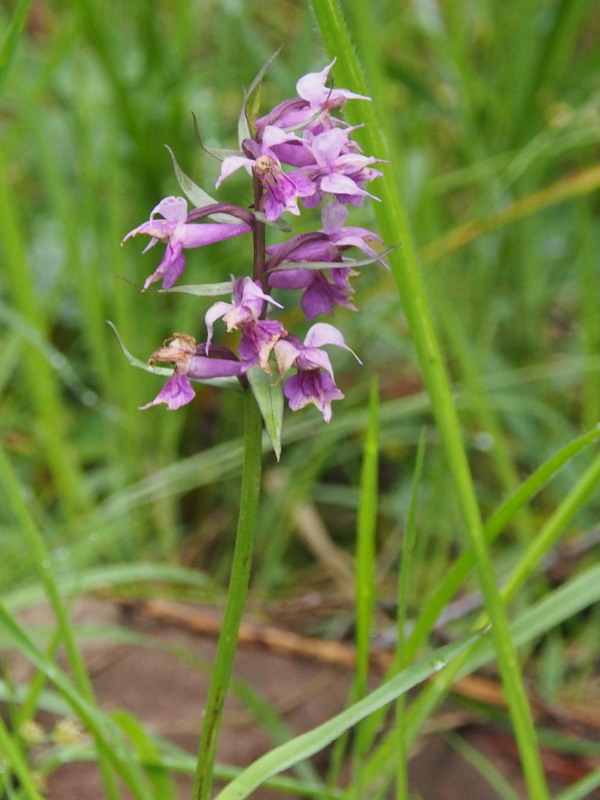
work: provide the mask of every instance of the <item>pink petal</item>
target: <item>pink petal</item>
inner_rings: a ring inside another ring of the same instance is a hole
[[[348,215],[348,211],[342,203],[334,199],[323,207],[322,212],[322,219],[323,231],[330,236],[342,229]]]
[[[346,344],[342,333],[333,325],[326,323],[316,323],[310,328],[305,337],[304,344],[308,347],[321,347],[329,344],[334,345],[349,351],[353,354],[359,363],[362,363],[358,357]]]
[[[325,166],[330,164],[338,158],[343,148],[348,143],[348,137],[345,131],[341,128],[333,128],[314,137],[311,144],[314,155],[317,162],[320,166]]]
[[[333,369],[329,357],[326,352],[315,347],[305,347],[298,356],[297,361],[298,370],[305,371],[316,369],[323,369],[334,379]]]
[[[360,188],[350,177],[337,173],[332,173],[321,178],[320,187],[322,191],[337,195],[345,195],[372,196],[367,191]]]
[[[185,222],[187,215],[187,203],[184,198],[176,196],[170,196],[163,199],[153,210],[150,216],[152,220],[154,215],[159,213],[167,220],[178,223]]]
[[[210,344],[212,339],[214,322],[225,315],[229,311],[233,308],[233,304],[220,301],[211,306],[206,313],[205,318],[205,322],[207,329],[206,353],[208,354]]]
[[[310,103],[314,106],[324,104],[327,98],[328,91],[324,88],[330,71],[334,64],[336,59],[335,59],[320,72],[309,73],[299,79],[296,84],[296,90],[299,96]]]
[[[156,240],[167,241],[177,227],[177,223],[163,219],[151,219],[129,232],[122,241],[124,242],[131,238],[140,234],[144,234],[152,237]],[[147,247],[146,250],[153,245],[152,241]]]
[[[224,159],[222,163],[220,176],[216,184],[216,188],[218,188],[224,179],[228,177],[239,168],[245,167],[250,174],[254,161],[253,160],[243,156],[229,156]]]
[[[286,339],[280,339],[275,345],[274,349],[277,362],[280,373],[282,375],[290,368],[301,351],[293,342]]]

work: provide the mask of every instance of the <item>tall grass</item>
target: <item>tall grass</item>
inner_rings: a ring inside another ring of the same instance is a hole
[[[336,57],[335,84],[373,95],[372,104],[348,108],[350,122],[367,121],[362,142],[385,145],[386,177],[375,190],[384,200],[358,211],[353,224],[377,225],[391,247],[392,274],[370,265],[357,280],[358,314],[342,313],[336,320],[365,367],[339,357],[335,367],[347,395],[324,430],[310,409],[285,419],[283,462],[275,466],[266,438],[263,444],[266,479],[259,509],[251,590],[264,601],[294,594],[300,583],[322,590],[318,571],[334,548],[309,551],[294,529],[301,504],[317,505],[332,544],[353,556],[356,601],[357,678],[347,710],[302,738],[291,738],[240,775],[217,763],[214,775],[232,781],[221,797],[243,797],[262,781],[298,796],[382,796],[395,781],[398,798],[410,796],[405,769],[394,756],[411,748],[455,677],[492,661],[500,667],[532,799],[547,796],[522,681],[561,693],[571,644],[581,652],[581,692],[597,651],[596,616],[579,613],[598,600],[597,566],[585,543],[597,520],[600,467],[594,444],[600,398],[597,188],[600,184],[596,156],[600,134],[598,33],[591,0],[460,3],[341,2],[319,0],[301,5],[134,0],[101,6],[91,0],[37,4],[20,1],[0,7],[0,136],[0,350],[2,503],[0,509],[1,647],[17,646],[37,671],[30,685],[16,686],[6,673],[0,685],[9,713],[0,730],[0,750],[7,765],[0,782],[7,797],[40,797],[28,765],[21,725],[42,707],[70,707],[94,736],[94,752],[75,749],[66,759],[98,758],[109,797],[119,797],[117,774],[137,798],[173,796],[166,773],[196,771],[194,758],[150,737],[133,719],[114,719],[97,707],[67,609],[76,595],[99,587],[148,585],[218,602],[230,570],[244,447],[240,396],[203,388],[193,405],[174,413],[136,408],[156,395],[158,378],[130,368],[105,320],[113,321],[130,351],[143,360],[176,330],[202,334],[198,298],[138,291],[158,261],[134,242],[118,244],[165,195],[179,193],[165,142],[194,181],[211,191],[219,170],[194,140],[192,111],[208,144],[233,147],[241,91],[282,42],[263,89],[265,107],[293,94],[295,79]],[[399,610],[387,620],[400,639],[388,680],[373,693],[366,683],[370,630],[382,624],[377,601],[393,599],[400,574]],[[246,254],[234,240],[189,253],[189,268],[205,282],[226,280]],[[484,617],[468,614],[448,630],[458,641],[436,656],[436,621],[457,593],[481,590],[485,595]],[[336,740],[331,762],[349,760],[354,783],[346,789],[302,768],[288,779],[276,774]],[[559,586],[550,586],[540,570],[544,559],[568,538],[582,542],[584,554]],[[45,652],[19,623],[19,611],[46,596],[57,617]],[[374,736],[393,700],[453,658],[455,664],[395,708],[398,721]],[[584,797],[600,780],[592,773],[562,797]],[[243,205],[251,200],[234,180],[221,195]],[[69,650],[73,678],[57,666],[59,642]],[[494,630],[473,643],[463,637],[492,618]],[[542,731],[544,746],[564,747],[551,730]],[[560,668],[533,648],[559,654]],[[378,375],[379,403],[368,387]],[[487,770],[465,746],[456,748]],[[358,723],[356,740],[343,737]]]

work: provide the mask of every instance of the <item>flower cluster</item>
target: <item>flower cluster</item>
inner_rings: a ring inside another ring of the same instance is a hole
[[[165,254],[157,269],[145,280],[144,290],[158,280],[166,291],[176,283],[185,269],[185,250],[251,233],[254,241],[253,275],[231,278],[231,302],[218,301],[205,312],[206,341],[199,344],[188,334],[176,333],[150,357],[150,363],[174,364],[174,372],[158,396],[143,408],[163,403],[170,409],[180,408],[194,397],[191,381],[249,376],[256,366],[269,376],[277,369],[271,386],[280,385],[293,411],[313,402],[328,423],[331,418],[331,402],[344,396],[336,385],[331,363],[323,347],[332,345],[349,350],[341,333],[331,323],[315,322],[302,340],[287,331],[282,322],[268,315],[283,306],[271,297],[271,290],[301,290],[300,305],[309,323],[321,314],[332,315],[336,306],[353,310],[351,280],[359,266],[382,260],[381,239],[372,230],[345,225],[349,206],[360,206],[371,193],[364,187],[382,173],[373,166],[379,159],[364,155],[352,136],[354,129],[335,115],[349,100],[369,98],[327,85],[333,62],[320,71],[303,76],[296,85],[298,97],[284,101],[254,122],[252,134],[248,117],[249,93],[241,117],[245,125],[239,151],[224,156],[216,187],[238,169],[244,168],[253,179],[254,203],[250,209],[213,201],[189,211],[185,197],[166,197],[153,210],[148,221],[131,231],[124,240],[142,234],[152,237],[144,253],[159,241],[166,244]],[[320,229],[291,237],[288,241],[265,247],[265,228],[277,224],[284,212],[300,215],[300,205],[309,210],[322,204]],[[230,331],[240,332],[236,351],[213,344],[214,326],[220,319]],[[193,202],[199,195],[189,191],[194,184],[177,170],[183,191]],[[348,259],[346,251],[353,248],[362,252],[359,259]]]

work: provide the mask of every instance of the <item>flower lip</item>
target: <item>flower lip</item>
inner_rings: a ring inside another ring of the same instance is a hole
[[[329,423],[332,416],[331,402],[334,400],[343,399],[344,395],[338,388],[329,374],[322,370],[315,369],[301,372],[288,378],[284,387],[284,393],[289,402],[290,408],[294,411],[299,410],[312,402],[322,414],[325,422]]]

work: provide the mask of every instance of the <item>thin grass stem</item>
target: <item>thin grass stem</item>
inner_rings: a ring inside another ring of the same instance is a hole
[[[473,549],[479,582],[492,625],[492,632],[506,696],[531,800],[547,800],[549,795],[530,709],[521,674],[517,655],[485,538],[473,480],[470,472],[447,372],[442,357],[416,253],[404,208],[394,182],[383,177],[380,185],[381,207],[376,210],[384,240],[390,242],[401,241],[403,246],[392,253],[389,259],[430,398],[469,538]],[[334,0],[313,0],[313,6],[329,56],[338,56],[337,72],[341,80],[360,93],[365,93],[365,81],[338,3]],[[377,99],[374,108],[366,104],[361,110],[361,121],[366,123],[363,139],[370,151],[385,159],[388,152],[376,115]]]
[[[410,569],[412,562],[412,555],[417,535],[417,526],[416,522],[419,490],[421,483],[425,453],[426,433],[425,428],[420,435],[415,466],[409,507],[404,536],[398,582],[397,621],[396,619],[397,640],[393,672],[401,672],[408,664],[405,642],[410,583]],[[408,757],[404,728],[406,705],[406,699],[403,694],[396,702],[395,734],[397,742],[396,800],[409,800],[408,774]]]
[[[370,391],[368,424],[363,449],[363,458],[360,485],[360,502],[358,512],[356,554],[355,562],[356,576],[356,666],[353,697],[355,701],[363,698],[368,691],[368,678],[371,648],[371,637],[374,625],[375,592],[376,570],[375,541],[378,503],[379,421],[378,379],[373,377]],[[369,742],[367,726],[360,724],[357,728],[353,754],[353,795],[359,800],[364,796],[362,769]]]
[[[14,739],[10,734],[1,716],[0,717],[0,752],[6,761],[6,766],[2,763],[3,769],[0,770],[0,789],[4,788],[3,783],[5,778],[10,781],[9,768],[19,780],[21,795],[25,800],[44,800],[36,785],[35,780],[24,755]]]

